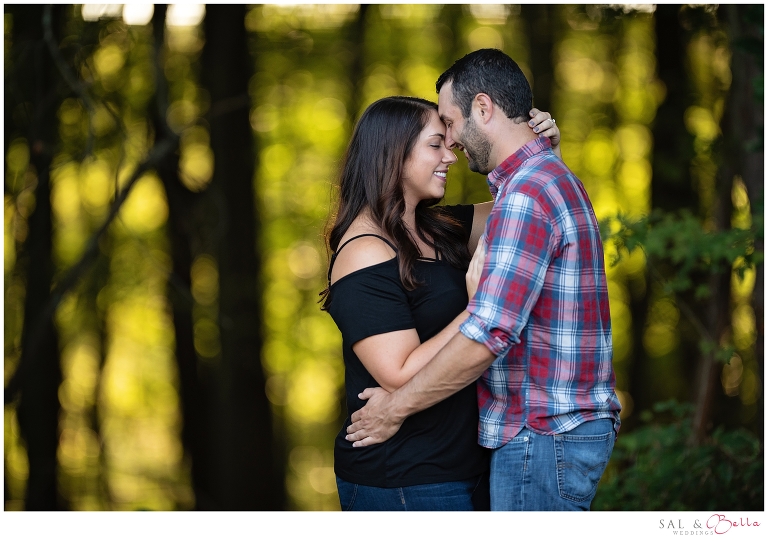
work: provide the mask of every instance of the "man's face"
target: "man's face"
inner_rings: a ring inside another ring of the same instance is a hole
[[[472,115],[468,119],[463,118],[462,112],[453,100],[452,83],[448,82],[441,88],[438,99],[438,112],[446,127],[446,145],[450,148],[456,147],[463,151],[467,159],[470,170],[483,174],[488,174],[494,168],[490,166],[490,155],[492,146],[489,140],[479,129]]]

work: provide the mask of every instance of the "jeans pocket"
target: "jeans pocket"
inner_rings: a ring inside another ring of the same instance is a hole
[[[338,497],[339,495],[340,506],[342,511],[351,511],[354,505],[357,493],[358,485],[344,481],[337,476],[336,478]]]
[[[592,435],[563,434],[554,436],[558,486],[560,497],[576,502],[582,502],[594,497],[598,483],[606,467],[612,451],[614,442],[614,432]]]

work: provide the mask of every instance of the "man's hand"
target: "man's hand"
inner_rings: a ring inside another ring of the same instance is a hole
[[[368,400],[366,406],[352,414],[351,420],[352,424],[347,428],[347,440],[353,442],[353,447],[361,447],[384,442],[395,434],[407,417],[431,407],[472,383],[494,362],[495,354],[486,346],[457,332],[427,365],[414,375],[406,384],[389,394],[386,390],[379,388],[368,388],[358,395],[362,400]]]
[[[384,442],[393,436],[399,429],[405,418],[397,419],[392,409],[391,396],[385,389],[378,388],[368,388],[358,395],[362,400],[368,400],[367,405],[352,414],[351,419],[352,423],[347,429],[347,435],[345,439],[353,442],[353,447],[362,447]]]

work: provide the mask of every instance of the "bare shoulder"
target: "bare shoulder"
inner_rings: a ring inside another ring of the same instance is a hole
[[[337,255],[332,271],[331,284],[343,277],[359,270],[393,259],[396,255],[395,251],[382,239],[374,236],[355,237],[362,234],[373,233],[369,231],[363,231],[346,235],[340,243],[340,247],[349,241]]]

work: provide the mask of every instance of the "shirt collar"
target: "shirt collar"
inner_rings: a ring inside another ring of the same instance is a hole
[[[525,161],[536,154],[551,149],[551,143],[549,138],[545,137],[538,137],[524,145],[493,170],[488,176],[487,180],[491,194],[494,200],[503,182],[512,176],[522,165]]]

